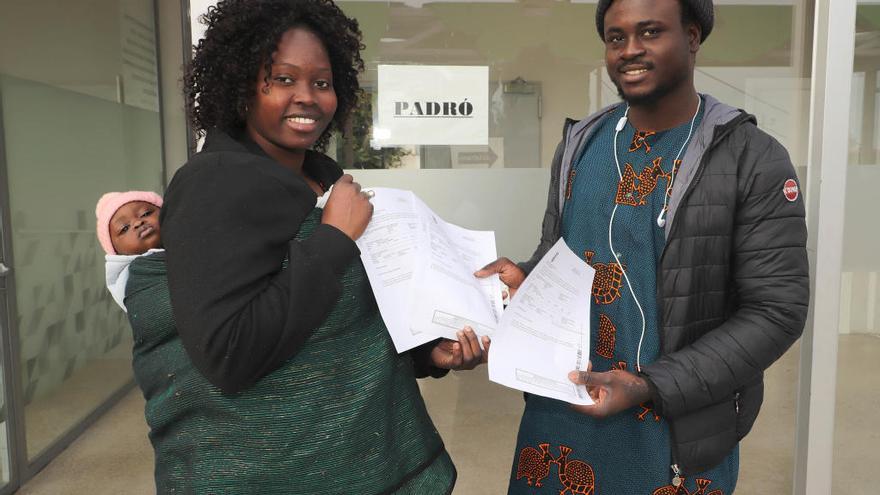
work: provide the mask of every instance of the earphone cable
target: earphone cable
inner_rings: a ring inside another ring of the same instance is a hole
[[[640,363],[640,356],[642,345],[646,331],[646,318],[643,310],[634,292],[633,286],[628,277],[627,273],[619,259],[618,255],[613,246],[612,237],[612,230],[613,220],[619,205],[615,203],[609,223],[608,236],[609,247],[613,256],[621,271],[627,284],[627,286],[636,304],[640,314],[642,322],[641,332],[637,349],[637,361],[636,366],[638,372],[641,372]]]
[[[646,331],[646,318],[642,307],[635,294],[633,287],[613,245],[612,236],[613,221],[619,204],[615,202],[609,222],[608,229],[608,242],[612,255],[620,270],[639,311],[642,322],[642,327],[637,350],[636,370],[641,373],[640,359],[642,346]],[[676,171],[676,163],[692,137],[694,126],[702,105],[702,98],[698,97],[698,106],[691,120],[687,136],[673,162],[667,191],[664,191],[664,203],[656,222],[660,228],[665,226],[664,215],[668,206],[668,198],[671,193]],[[619,134],[627,124],[629,107],[627,105],[624,115],[617,123],[613,140],[613,146],[614,158],[619,179],[623,179],[618,156],[618,147],[617,142]]]

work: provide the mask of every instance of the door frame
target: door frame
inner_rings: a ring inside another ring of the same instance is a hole
[[[9,482],[0,489],[0,495],[6,495],[15,492],[21,485],[21,455],[24,451],[24,428],[20,421],[23,417],[21,379],[10,379],[18,368],[19,354],[17,319],[12,316],[16,307],[14,262],[12,252],[11,235],[5,235],[11,231],[11,217],[9,211],[9,183],[7,171],[2,87],[0,87],[0,260],[11,269],[4,278],[4,284],[0,292],[0,355],[4,386],[3,400],[7,406],[6,428],[9,463]]]

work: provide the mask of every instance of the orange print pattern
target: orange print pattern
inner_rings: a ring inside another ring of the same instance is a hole
[[[599,325],[598,344],[596,350],[596,354],[611,360],[614,355],[615,344],[616,340],[616,328],[612,321],[606,314],[600,313],[599,318]]]
[[[697,490],[690,492],[684,485],[684,477],[682,477],[681,482],[677,487],[671,484],[655,489],[652,495],[724,495],[722,490],[714,490],[710,492],[706,491],[711,483],[711,480],[700,478],[696,479]]]
[[[649,154],[652,148],[648,140],[648,138],[656,134],[654,131],[637,131],[634,135],[628,152],[633,152],[643,147],[645,148],[645,153]]]
[[[620,265],[616,263],[593,263],[592,260],[595,253],[589,250],[584,252],[585,261],[596,270],[592,290],[592,294],[597,305],[604,305],[611,304],[621,296],[620,290],[623,284],[623,271]]]
[[[647,204],[647,199],[657,186],[659,180],[662,178],[666,179],[668,184],[671,175],[664,172],[662,168],[662,157],[657,157],[652,162],[651,166],[644,168],[640,174],[636,175],[634,170],[631,164],[627,163],[621,179],[618,184],[618,188],[615,198],[617,204],[632,206],[639,206]]]

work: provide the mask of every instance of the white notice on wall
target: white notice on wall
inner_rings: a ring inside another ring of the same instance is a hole
[[[488,66],[427,66],[405,65],[378,65],[378,124],[374,127],[373,144],[379,146],[418,145],[488,145]]]

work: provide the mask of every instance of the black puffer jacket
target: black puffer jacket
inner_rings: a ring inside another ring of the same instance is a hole
[[[763,371],[786,351],[801,334],[806,319],[809,290],[805,211],[801,194],[790,201],[783,191],[787,179],[798,180],[786,151],[776,140],[757,128],[754,117],[705,96],[704,117],[687,150],[674,184],[666,228],[666,245],[658,267],[657,286],[661,355],[655,362],[642,366],[641,372],[652,386],[655,407],[669,423],[672,437],[672,464],[685,475],[709,469],[719,463],[752,427],[763,399]],[[568,121],[552,166],[550,191],[540,245],[531,259],[519,265],[528,273],[560,236],[563,181],[600,121],[608,115],[608,109],[580,122]]]

